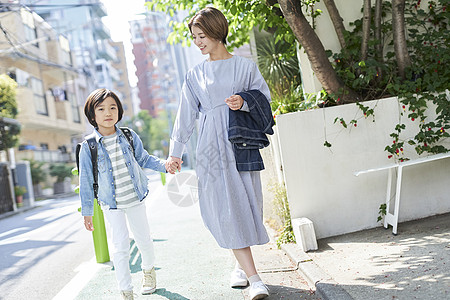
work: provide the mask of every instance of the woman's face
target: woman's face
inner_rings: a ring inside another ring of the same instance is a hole
[[[218,40],[212,39],[206,36],[200,28],[196,26],[192,26],[191,30],[192,36],[194,43],[201,51],[202,55],[210,54],[215,51],[217,47],[220,43]]]

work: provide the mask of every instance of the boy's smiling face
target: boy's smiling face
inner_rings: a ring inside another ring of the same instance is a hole
[[[108,135],[114,133],[115,129],[114,125],[118,122],[118,116],[119,110],[116,101],[112,97],[108,97],[95,108],[95,120],[98,126],[98,131],[103,135]]]

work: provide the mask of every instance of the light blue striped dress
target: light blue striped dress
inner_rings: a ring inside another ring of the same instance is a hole
[[[199,183],[199,203],[203,220],[221,248],[238,249],[267,243],[269,239],[263,223],[263,204],[261,182],[259,172],[237,172],[233,150],[227,136],[229,109],[225,102],[226,98],[238,92],[254,89],[258,89],[270,99],[270,93],[267,85],[254,62],[243,57],[233,56],[232,58],[216,61],[205,61],[188,71],[183,85],[179,108],[171,138],[170,156],[181,157],[185,145],[195,128],[195,120],[199,117],[199,129],[197,149],[197,160],[196,171]]]

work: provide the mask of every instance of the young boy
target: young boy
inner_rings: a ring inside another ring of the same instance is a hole
[[[169,163],[149,154],[143,147],[141,139],[134,131],[130,130],[133,138],[133,148],[122,131],[115,125],[121,120],[123,113],[122,105],[117,95],[108,89],[97,89],[88,96],[84,109],[87,119],[94,128],[93,135],[97,141],[98,173],[98,200],[111,229],[113,261],[119,288],[124,299],[134,299],[129,266],[129,234],[126,222],[127,218],[142,259],[143,280],[141,294],[152,294],[156,289],[156,276],[154,268],[154,249],[148,223],[144,201],[148,193],[148,179],[142,168],[149,168],[157,171],[174,173],[178,166]],[[86,229],[90,231],[94,230],[92,222],[94,200],[92,161],[88,143],[84,141],[80,151],[80,193],[82,212]]]

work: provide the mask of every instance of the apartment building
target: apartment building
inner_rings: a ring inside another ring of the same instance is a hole
[[[124,108],[124,112],[123,119],[125,121],[130,120],[134,115],[134,111],[133,107],[131,87],[130,86],[125,53],[124,46],[123,42],[112,42],[111,40],[110,44],[114,49],[116,53],[116,60],[111,63],[113,67],[118,73],[118,80],[114,84],[114,90],[118,93],[121,100]]]
[[[85,87],[78,85],[76,79],[79,75],[75,67],[68,40],[57,32],[37,14],[20,5],[12,5],[0,13],[2,34],[0,34],[0,73],[6,73],[18,83],[17,98],[19,113],[17,119],[21,123],[20,146],[15,150],[17,160],[26,158],[49,162],[67,162],[73,160],[71,153],[74,145],[80,138],[85,130],[85,124],[81,109],[77,100]]]
[[[138,79],[137,85],[139,90],[140,108],[148,110],[151,116],[157,118],[164,111],[168,112],[172,105],[175,109],[178,101],[180,85],[178,81],[177,66],[174,58],[172,54],[172,46],[166,42],[168,31],[168,25],[165,14],[148,12],[145,19],[130,21],[131,39],[133,46],[133,53],[135,57],[136,75]]]
[[[111,36],[109,28],[103,22],[101,18],[107,16],[107,11],[103,3],[98,0],[25,0],[25,2],[49,23],[54,28],[60,33],[66,35],[70,43],[80,75],[77,80],[79,84],[86,86],[86,91],[78,101],[83,104],[89,93],[97,88],[108,88],[118,93],[117,87],[120,82],[129,85],[128,80],[124,81],[121,74],[121,70],[115,68],[114,63],[117,59],[117,51],[111,44]],[[132,115],[132,105],[126,107],[124,112],[125,116]],[[91,131],[92,129],[89,124],[86,128],[86,133]]]

